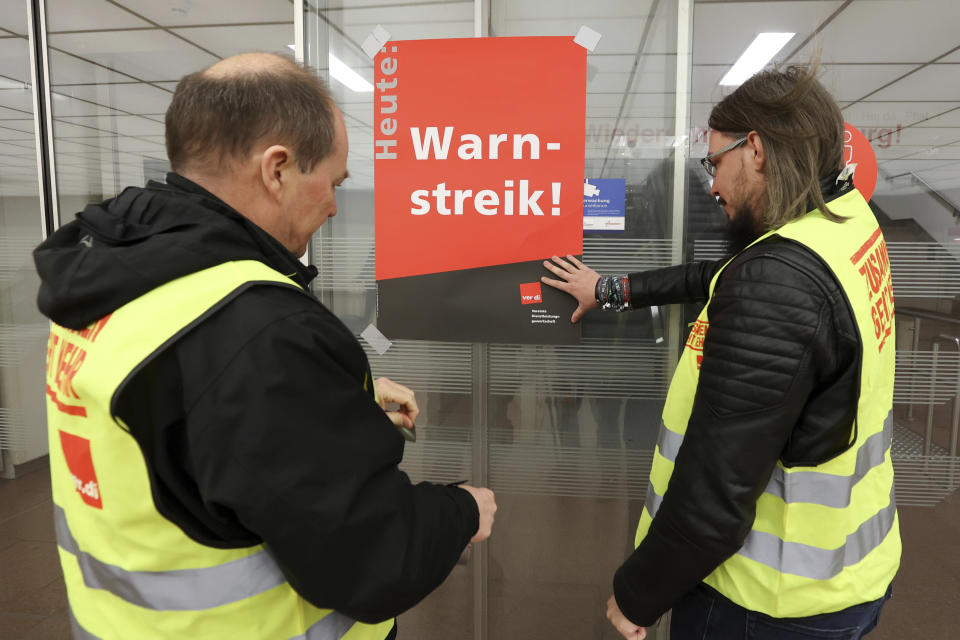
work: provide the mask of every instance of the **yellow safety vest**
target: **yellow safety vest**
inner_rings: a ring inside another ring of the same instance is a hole
[[[885,241],[875,217],[858,191],[854,190],[830,202],[831,212],[849,218],[843,223],[832,222],[816,209],[761,238],[774,234],[799,242],[819,256],[830,268],[843,289],[855,317],[861,340],[861,368],[857,412],[849,448],[829,461],[815,466],[786,468],[779,461],[757,505],[755,520],[743,546],[705,579],[706,583],[740,606],[775,617],[801,617],[837,611],[883,597],[899,566],[901,548],[890,455],[895,355],[892,283]],[[643,540],[666,492],[692,409],[704,339],[709,339],[709,299],[695,324],[680,359],[667,396],[646,499],[636,535],[636,546]],[[711,298],[720,272],[710,285]]]
[[[78,332],[53,323],[48,344],[46,381],[52,487],[57,538],[76,638],[131,639],[165,638],[224,639],[383,640],[393,628],[393,619],[374,625],[363,624],[333,610],[316,608],[293,591],[264,545],[224,550],[197,543],[155,509],[144,455],[126,425],[112,411],[117,391],[143,364],[242,291],[259,284],[300,288],[290,279],[254,260],[226,263],[165,283]]]

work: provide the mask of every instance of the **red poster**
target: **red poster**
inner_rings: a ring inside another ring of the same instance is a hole
[[[579,337],[569,321],[573,300],[544,286],[542,295],[530,297],[524,292],[546,272],[539,263],[553,255],[582,254],[586,50],[568,37],[528,37],[403,41],[387,42],[375,59],[374,135],[376,231],[376,271],[380,328],[388,337],[511,342],[573,342]]]

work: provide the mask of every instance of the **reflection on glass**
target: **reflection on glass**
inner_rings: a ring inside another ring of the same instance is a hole
[[[218,60],[243,51],[262,51],[289,54],[288,44],[294,41],[291,5],[280,0],[231,2],[228,12],[216,3],[130,0],[113,4],[83,0],[50,0],[47,5],[54,144],[60,213],[66,223],[86,204],[112,197],[128,185],[142,185],[148,180],[162,180],[169,169],[164,146],[164,115],[178,80],[184,75],[208,67]]]
[[[28,52],[26,4],[21,3],[0,14],[0,476],[12,477],[13,466],[41,456],[47,452],[43,380],[42,375],[47,324],[37,310],[34,300],[39,282],[33,267],[31,252],[41,239],[42,220],[37,167],[31,78]]]
[[[376,286],[374,276],[373,122],[373,63],[361,46],[379,24],[388,31],[392,40],[473,36],[473,2],[392,3],[344,2],[334,6],[311,0],[307,3],[305,61],[326,79],[344,116],[350,145],[348,161],[349,178],[337,192],[339,215],[326,223],[316,235],[311,248],[313,262],[321,270],[314,283],[314,292],[357,335],[376,320]],[[421,407],[417,443],[407,443],[402,468],[416,481],[452,482],[466,479],[479,482],[472,472],[475,447],[473,436],[475,387],[471,344],[396,341],[388,352],[381,357],[371,349],[366,350],[375,376],[385,375],[414,389]],[[469,566],[455,568],[442,587],[399,619],[399,638],[421,640],[474,637],[475,573],[479,566],[474,555]]]

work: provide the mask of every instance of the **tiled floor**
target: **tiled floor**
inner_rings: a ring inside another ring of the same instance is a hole
[[[869,640],[953,640],[960,637],[960,493],[955,492],[934,508],[904,507],[899,509],[904,551],[900,571],[894,582],[894,596],[882,612],[881,624]]]
[[[497,535],[490,542],[488,604],[491,640],[614,640],[603,616],[602,604],[608,596],[602,578],[616,566],[629,537],[632,503],[610,499],[500,495]],[[42,463],[24,473],[21,469],[16,480],[0,480],[0,640],[65,640],[70,637],[65,593],[61,580],[53,532],[48,470]],[[935,508],[901,507],[900,514],[904,548],[903,565],[894,585],[894,597],[884,610],[880,627],[870,636],[870,640],[950,640],[960,637],[960,495],[954,493]],[[471,638],[473,618],[471,567],[457,567],[445,585],[401,619],[401,640],[443,640]]]
[[[56,640],[70,638],[67,603],[55,542],[48,468],[44,465],[35,465],[33,470],[18,476],[16,480],[0,480],[0,640]]]

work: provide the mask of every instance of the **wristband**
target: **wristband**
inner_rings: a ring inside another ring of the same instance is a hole
[[[607,291],[605,278],[604,276],[600,276],[597,281],[595,288],[595,299],[598,305],[602,306],[605,304],[607,296]]]
[[[604,309],[612,309],[618,312],[624,311],[631,308],[629,286],[629,277],[626,275],[609,275],[605,276],[601,276],[597,283],[595,290],[595,295],[597,303]]]

